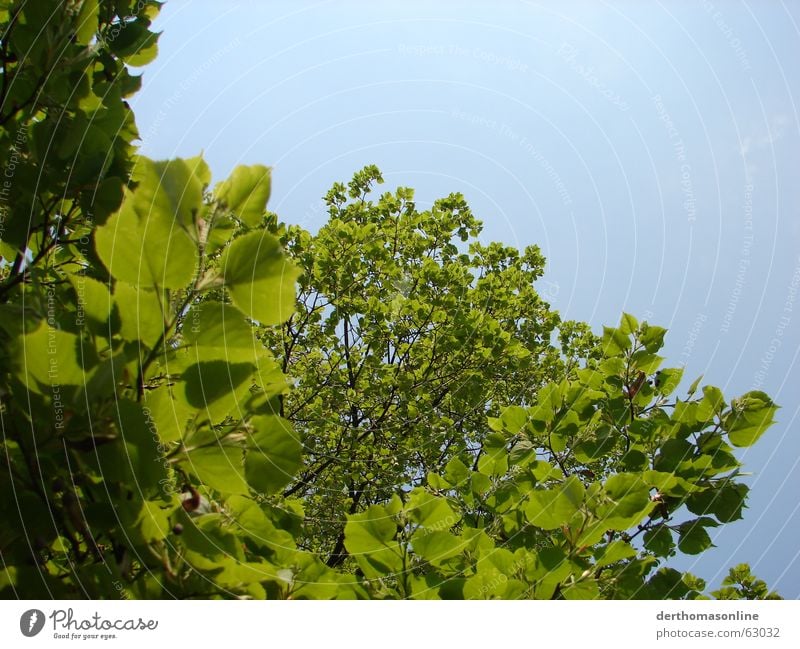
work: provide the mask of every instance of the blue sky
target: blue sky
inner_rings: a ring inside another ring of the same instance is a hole
[[[731,565],[744,561],[786,597],[800,598],[800,437],[798,433],[800,322],[800,110],[800,5],[783,2],[455,2],[225,2],[170,0],[158,20],[161,55],[145,69],[143,90],[133,101],[145,154],[158,159],[204,152],[216,179],[223,179],[236,164],[260,162],[274,166],[271,208],[285,220],[316,230],[326,219],[320,198],[334,181],[347,179],[364,164],[379,164],[389,186],[414,186],[420,207],[455,190],[463,193],[485,226],[483,238],[521,246],[538,243],[549,262],[539,289],[565,317],[587,321],[596,329],[617,322],[622,309],[667,328],[667,366],[685,365],[688,381],[701,374],[731,397],[752,389],[764,389],[780,404],[779,421],[756,447],[741,452],[752,490],[745,520],[717,529],[716,548],[679,564],[717,585]]]

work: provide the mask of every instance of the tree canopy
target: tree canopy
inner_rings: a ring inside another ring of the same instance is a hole
[[[129,69],[155,57],[158,36],[149,29],[160,2],[88,0],[72,2],[0,2],[0,152],[6,164],[0,194],[0,415],[4,469],[0,474],[0,516],[8,522],[0,536],[0,591],[5,597],[352,598],[777,598],[745,565],[735,566],[719,590],[709,592],[703,580],[668,566],[675,554],[698,555],[713,545],[709,531],[742,518],[748,494],[735,449],[755,444],[772,422],[777,406],[759,390],[731,399],[698,379],[682,392],[682,368],[661,367],[665,330],[624,313],[618,325],[595,335],[585,323],[563,321],[535,290],[545,262],[535,245],[522,250],[479,240],[481,226],[460,194],[452,194],[419,211],[409,187],[374,196],[381,172],[370,165],[326,194],[329,220],[316,234],[283,222],[266,208],[272,187],[269,167],[241,166],[217,184],[202,157],[155,162],[136,154],[137,125],[126,101],[140,81]]]

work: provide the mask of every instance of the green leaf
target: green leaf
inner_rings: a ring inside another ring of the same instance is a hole
[[[649,513],[653,505],[650,498],[648,485],[637,474],[619,473],[608,478],[604,485],[605,494],[612,501],[598,507],[596,513],[606,527],[613,530],[625,530],[639,523]]]
[[[732,410],[723,418],[722,427],[727,432],[730,442],[736,447],[747,447],[755,443],[760,437],[774,422],[774,416],[778,408],[765,393],[758,391],[752,391],[733,401]]]
[[[184,462],[185,468],[199,478],[201,482],[211,488],[223,493],[236,494],[246,494],[248,490],[248,485],[244,478],[244,470],[242,464],[242,449],[235,447],[218,447],[204,448],[188,451]]]
[[[398,573],[403,569],[402,551],[394,538],[397,531],[397,525],[382,506],[372,505],[363,513],[348,516],[348,521],[345,527],[345,548],[354,557],[368,578],[377,578]]]
[[[721,487],[691,494],[686,502],[688,510],[697,515],[714,514],[722,523],[727,523],[741,519],[749,489],[746,485],[726,481]]]
[[[696,378],[691,385],[688,390],[687,393],[689,397],[692,397],[693,395],[696,391],[703,377],[702,373],[701,375]]]
[[[145,542],[159,541],[166,538],[170,530],[169,517],[170,511],[175,508],[164,509],[162,501],[144,501],[137,522],[139,530]]]
[[[250,587],[261,582],[268,582],[272,581],[284,586],[292,576],[291,569],[279,570],[272,564],[266,561],[233,561],[226,558],[218,562],[220,569],[214,576],[214,582],[225,589],[234,589]],[[255,589],[259,594],[258,598],[265,599],[265,591],[261,589]]]
[[[100,182],[91,191],[87,191],[82,198],[82,203],[85,211],[90,212],[94,215],[94,220],[97,225],[103,225],[113,213],[118,210],[125,195],[121,178],[112,176]]]
[[[532,471],[535,477],[538,482],[545,482],[551,480],[558,480],[563,479],[563,472],[558,468],[543,460],[537,460],[532,467]]]
[[[159,34],[149,31],[145,22],[141,20],[126,22],[124,29],[120,29],[116,37],[109,41],[112,52],[125,59],[126,64],[138,67],[151,62],[158,55],[157,42]]]
[[[546,547],[537,551],[535,555],[535,568],[532,574],[533,578],[538,581],[551,584],[550,593],[545,596],[549,599],[557,584],[565,580],[571,573],[572,564],[568,561],[561,548],[555,547]],[[537,587],[536,597],[540,598],[542,595]]]
[[[491,489],[492,485],[491,481],[488,476],[478,472],[473,472],[470,476],[470,488],[474,496],[481,497]]]
[[[286,259],[276,238],[263,231],[249,233],[234,240],[223,254],[221,264],[225,285],[234,303],[248,316],[265,325],[280,324],[291,315],[295,307],[295,281],[300,273],[295,266]]]
[[[119,211],[110,217],[106,223],[95,230],[95,246],[99,257],[112,276],[135,286],[145,287],[184,288],[194,277],[198,261],[197,245],[188,233],[174,219],[173,214],[161,210],[158,203],[151,209],[141,197],[138,192],[146,193],[147,185],[139,185],[134,192],[128,192]]]
[[[255,338],[252,325],[245,318],[239,309],[231,305],[213,301],[205,301],[189,310],[184,319],[183,326],[184,342],[190,346],[198,346],[202,348],[209,348],[220,347],[228,350],[233,349],[258,350],[264,348]]]
[[[30,390],[44,394],[53,394],[61,385],[80,385],[85,382],[88,369],[82,366],[85,356],[82,350],[82,343],[78,336],[48,325],[47,321],[42,321],[36,329],[24,336],[16,349],[16,363],[18,375]],[[59,395],[60,400],[66,399],[66,395]]]
[[[664,358],[656,354],[648,352],[645,350],[640,350],[632,354],[631,359],[632,369],[641,371],[648,375],[649,375],[656,371],[663,361]]]
[[[422,488],[417,487],[410,493],[406,510],[409,514],[412,521],[430,530],[447,530],[458,522],[458,518],[445,498],[432,495]]]
[[[505,474],[508,470],[508,454],[506,450],[506,438],[501,434],[497,433],[493,433],[484,440],[483,447],[483,453],[478,461],[478,471],[483,474],[489,476],[499,476]]]
[[[529,502],[525,509],[527,520],[534,526],[547,530],[557,529],[566,524],[582,503],[585,493],[585,489],[579,479],[571,475],[561,486],[555,489],[536,490],[531,493]]]
[[[639,328],[638,320],[633,316],[627,313],[623,312],[618,329],[622,334],[626,335],[634,334]]]
[[[714,386],[703,386],[703,401],[713,413],[720,413],[726,406],[726,405],[722,391],[718,388]]]
[[[209,185],[211,179],[211,171],[208,165],[205,161],[202,154],[184,160],[185,165],[192,173],[195,178],[199,183],[202,191]]]
[[[625,373],[626,369],[626,364],[625,359],[618,357],[614,357],[610,358],[605,358],[599,363],[598,368],[601,374],[605,377],[618,377]]]
[[[670,473],[675,471],[680,464],[685,461],[691,459],[695,449],[695,447],[684,440],[673,438],[667,440],[661,447],[654,461],[654,469],[657,471]]]
[[[706,581],[690,573],[684,573],[683,577],[683,581],[690,590],[699,593],[705,590],[706,586]],[[694,599],[694,597],[687,597],[687,599]],[[707,599],[706,597],[702,597],[702,599]]]
[[[210,231],[207,235],[206,246],[206,250],[207,254],[213,254],[226,246],[238,228],[238,224],[233,218],[222,215],[215,218],[212,223]]]
[[[640,342],[643,344],[648,352],[654,353],[663,347],[665,334],[668,331],[664,328],[647,324],[647,327],[643,326],[641,334],[639,337]]]
[[[692,493],[698,489],[690,482],[669,472],[664,472],[652,470],[645,470],[642,475],[646,483],[663,495],[683,497],[690,493]]]
[[[181,538],[181,543],[187,547],[187,558],[190,564],[202,570],[218,570],[225,559],[235,559],[244,560],[241,539],[231,531],[222,514],[216,513],[205,514],[195,518],[190,516],[179,508],[177,516],[184,528]]]
[[[463,484],[468,480],[471,473],[470,469],[457,457],[455,457],[449,461],[445,467],[444,477],[450,484],[457,487]]]
[[[592,433],[590,437],[579,442],[574,448],[575,457],[582,463],[586,464],[594,462],[601,459],[611,453],[617,443],[617,438],[620,436],[609,426],[605,425],[601,425]]]
[[[245,166],[241,165],[235,168],[228,179],[219,184],[215,189],[216,198],[234,212],[240,220],[250,227],[254,227],[258,225],[264,213],[270,195],[271,185],[271,169],[262,165]]]
[[[98,333],[103,333],[103,329],[111,315],[113,304],[112,297],[106,284],[90,277],[84,275],[70,274],[68,278],[75,292],[78,310],[76,312],[76,324],[82,327],[86,319],[92,325],[92,330]],[[108,335],[107,327],[104,333]]]
[[[563,596],[567,600],[590,600],[601,599],[601,597],[597,581],[592,579],[586,579],[581,581],[571,584],[566,587],[561,591]]]
[[[605,566],[636,556],[636,550],[630,544],[621,540],[617,540],[595,551],[596,565],[597,568]]]
[[[623,454],[620,459],[621,465],[626,471],[642,471],[649,465],[650,461],[648,457],[641,451],[633,447],[632,449]]]
[[[769,427],[775,423],[774,418],[774,414],[777,410],[777,406],[773,406],[757,413],[738,413],[728,418],[723,428],[728,432],[728,438],[733,445],[739,447],[747,447],[753,445]]]
[[[504,430],[512,434],[518,433],[526,424],[528,417],[527,409],[519,406],[507,406],[502,412],[500,418],[504,426]]]
[[[654,599],[682,599],[690,590],[683,580],[683,574],[674,569],[663,567],[648,581],[647,587],[642,594],[645,598]]]
[[[275,493],[291,481],[302,464],[302,443],[294,431],[290,422],[276,415],[265,415],[252,418],[250,424],[253,432],[249,441],[249,449],[245,461],[247,480],[253,489],[268,494]]]
[[[680,383],[684,372],[683,368],[666,368],[658,373],[655,383],[656,390],[663,396],[668,396],[673,393]]]
[[[464,542],[457,537],[446,531],[435,531],[415,534],[412,541],[413,550],[418,556],[436,566],[440,565],[444,561],[461,553],[465,546]]]
[[[124,340],[137,343],[142,347],[153,348],[165,332],[165,320],[162,310],[162,305],[157,292],[151,290],[139,289],[123,281],[117,281],[114,290],[114,305],[120,319],[120,334]]]
[[[537,402],[542,406],[554,412],[555,412],[561,409],[563,398],[563,393],[560,385],[554,382],[550,382],[541,389],[537,394]]]
[[[98,30],[98,0],[83,0],[79,13],[76,20],[76,42],[81,45],[88,45]]]
[[[239,411],[239,404],[248,393],[252,383],[255,367],[252,363],[231,363],[219,360],[194,363],[184,371],[182,376],[185,387],[185,398],[188,404],[202,412],[212,424],[218,423],[230,414],[241,419],[245,414]]]
[[[180,440],[184,434],[189,419],[195,414],[194,410],[171,385],[163,385],[155,389],[146,391],[144,396],[145,414],[157,433],[160,441],[166,443]]]
[[[146,413],[139,403],[125,399],[118,399],[114,408],[114,427],[119,434],[119,439],[111,442],[99,444],[93,454],[84,454],[97,464],[96,470],[108,481],[131,485],[135,485],[135,493],[142,495],[146,498],[164,497],[168,489],[164,485],[168,484],[167,462],[149,423]]]
[[[139,158],[132,174],[133,180],[138,183],[132,195],[133,205],[137,214],[174,221],[175,226],[190,231],[194,228],[196,217],[203,203],[203,186],[200,179],[205,175],[207,168],[201,158],[194,158],[190,160],[176,159],[165,161],[152,161],[146,158]]]
[[[618,329],[603,326],[602,346],[603,354],[607,357],[613,357],[621,355],[630,348],[631,344],[630,338]]]
[[[683,523],[678,528],[679,536],[678,547],[680,551],[690,555],[695,555],[701,553],[713,545],[710,537],[704,528],[707,526],[713,526],[717,524],[711,519],[705,517]]]
[[[774,404],[772,400],[767,394],[762,391],[751,391],[739,397],[735,401],[737,409],[745,411],[758,411]]]
[[[670,556],[675,545],[672,536],[671,530],[665,525],[660,525],[645,532],[643,540],[646,549],[658,556],[665,557]]]
[[[234,495],[226,500],[226,508],[243,534],[259,546],[270,549],[293,549],[295,545],[293,536],[287,531],[277,529],[259,504],[251,498],[240,495]]]

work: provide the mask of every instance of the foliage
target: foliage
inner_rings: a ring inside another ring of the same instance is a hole
[[[158,35],[148,30],[160,2],[113,2],[109,0],[78,2],[8,2],[0,2],[2,84],[0,90],[0,158],[4,163],[1,255],[10,263],[2,270],[8,277],[0,290],[2,297],[23,277],[22,266],[35,267],[59,246],[64,262],[76,255],[92,255],[84,244],[94,223],[101,224],[119,207],[130,169],[133,142],[138,136],[133,115],[125,99],[140,89],[141,77],[132,73],[128,66],[141,66],[156,56]]]
[[[715,598],[736,600],[743,599],[752,600],[773,599],[782,599],[776,592],[770,592],[765,582],[752,575],[748,564],[740,564],[730,570],[729,575],[722,581],[722,588],[712,593]]]
[[[427,475],[427,490],[418,489],[348,520],[345,543],[376,595],[520,598],[699,598],[705,586],[701,580],[663,565],[678,552],[695,556],[713,545],[708,530],[741,518],[748,487],[737,481],[741,466],[732,453],[734,446],[750,446],[771,423],[776,408],[764,393],[751,392],[727,405],[719,389],[706,385],[698,395],[694,384],[687,399],[670,399],[681,379],[681,369],[658,369],[665,330],[624,314],[619,327],[604,329],[601,357],[571,371],[568,378],[542,386],[529,407],[510,406],[489,423],[495,432],[484,441],[477,460],[465,454],[450,461],[442,472]],[[434,515],[414,515],[422,509]]]
[[[534,283],[541,275],[545,261],[535,245],[521,251],[498,243],[482,244],[477,238],[481,228],[460,194],[435,201],[429,210],[417,210],[411,189],[401,188],[371,201],[372,186],[383,181],[376,167],[366,167],[346,187],[338,182],[326,196],[330,219],[315,235],[295,226],[274,226],[301,271],[298,309],[281,330],[264,329],[264,338],[283,363],[283,370],[298,379],[298,385],[284,398],[283,413],[303,436],[306,447],[304,469],[285,494],[304,498],[307,517],[305,544],[336,565],[343,560],[343,519],[389,499],[401,485],[420,485],[429,471],[439,471],[452,458],[476,450],[491,431],[486,415],[500,416],[500,406],[520,402],[551,377],[567,372],[560,351],[549,343],[559,319],[535,291]],[[569,345],[594,342],[586,326],[569,322]]]
[[[139,85],[127,66],[143,65],[155,55],[157,36],[148,29],[160,3],[101,0],[32,3],[1,1],[0,152],[5,156],[0,253],[0,419],[5,470],[1,472],[0,592],[4,597],[479,598],[704,598],[705,583],[665,565],[677,553],[698,554],[711,546],[713,529],[741,518],[747,494],[733,450],[754,444],[771,423],[777,407],[760,391],[726,402],[717,387],[692,385],[685,400],[672,397],[682,377],[679,369],[658,369],[665,330],[626,316],[597,339],[584,324],[561,322],[532,288],[544,265],[539,251],[478,242],[479,225],[458,194],[418,212],[409,189],[367,200],[380,172],[369,166],[346,188],[337,183],[327,197],[331,220],[314,236],[265,213],[271,182],[268,167],[243,165],[214,187],[203,158],[152,161],[135,155],[136,124],[125,100]],[[740,565],[712,596],[729,599],[775,596]]]

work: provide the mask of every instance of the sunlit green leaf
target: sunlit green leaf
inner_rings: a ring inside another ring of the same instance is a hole
[[[642,327],[642,332],[639,338],[641,343],[644,344],[648,352],[654,353],[663,347],[664,341],[664,337],[667,331],[665,328],[664,328],[647,324],[647,327]]]
[[[433,530],[447,530],[456,524],[458,519],[445,498],[433,495],[418,487],[410,493],[406,509],[412,521],[423,527]]]
[[[182,373],[185,388],[184,395],[188,404],[197,409],[212,423],[218,423],[231,413],[239,419],[244,415],[238,411],[239,404],[248,392],[251,385],[255,368],[251,363],[233,363],[217,360],[194,363]]]
[[[218,185],[215,191],[217,199],[226,205],[232,211],[246,224],[252,227],[258,224],[266,208],[271,189],[271,169],[262,165],[245,166],[241,165],[235,168],[228,179]]]
[[[123,281],[117,281],[114,290],[114,307],[120,318],[120,333],[124,340],[136,343],[142,347],[152,348],[166,333],[165,315],[163,312],[164,306],[158,292],[144,289],[138,289],[134,286]]]
[[[363,513],[350,516],[345,527],[345,546],[349,553],[354,556],[367,576],[374,578],[399,573],[402,568],[402,551],[398,543],[394,539],[397,529],[397,525],[381,506],[372,505]]]
[[[295,266],[286,259],[276,238],[264,232],[253,232],[234,240],[226,250],[221,261],[225,285],[234,303],[247,315],[265,325],[281,323],[289,317],[294,310],[295,298],[295,281],[299,274]]]
[[[168,532],[170,528],[169,519],[169,509],[164,509],[163,503],[158,501],[143,501],[141,510],[138,521],[138,527],[144,541],[149,542],[162,540],[167,537]]]
[[[611,357],[620,355],[631,347],[631,343],[630,338],[618,329],[603,327],[603,353],[607,356]]]
[[[249,442],[250,449],[245,460],[247,480],[254,489],[267,494],[274,493],[290,482],[302,464],[302,445],[290,422],[277,416],[266,415],[252,418],[250,424],[252,431]]]
[[[464,546],[463,542],[459,539],[446,531],[435,531],[431,532],[425,532],[416,534],[413,538],[412,543],[415,554],[434,565],[438,565],[442,562],[452,557],[457,555],[463,550]]]
[[[95,231],[95,245],[98,255],[112,276],[135,286],[145,287],[184,288],[195,275],[198,258],[197,245],[171,212],[166,211],[171,204],[168,198],[150,205],[140,196],[138,187],[136,192],[127,194],[119,211]],[[165,192],[154,189],[154,198],[164,196]]]
[[[637,474],[619,473],[608,478],[604,485],[605,492],[610,502],[599,507],[596,512],[608,529],[619,530],[625,530],[639,523],[649,512],[653,506],[647,484]]]
[[[216,446],[208,448],[201,448],[187,452],[187,458],[185,463],[187,470],[193,473],[204,483],[210,487],[224,493],[244,494],[248,492],[248,485],[244,477],[244,468],[242,464],[243,454],[241,448]]]
[[[606,546],[602,547],[599,551],[595,553],[596,567],[602,567],[636,556],[636,550],[630,544],[620,540],[616,540]]]
[[[76,41],[82,45],[88,45],[98,28],[98,0],[82,0],[80,11],[76,19]]]
[[[637,319],[633,316],[627,313],[623,312],[618,329],[623,335],[627,335],[634,334],[638,330],[639,326]]]
[[[585,492],[583,485],[577,477],[571,476],[557,489],[537,490],[531,493],[529,502],[525,510],[526,517],[531,524],[537,527],[548,530],[560,528],[578,509],[582,503]]]
[[[23,337],[16,351],[16,364],[20,377],[30,389],[45,394],[57,395],[62,402],[68,398],[66,394],[60,394],[60,386],[73,385],[81,385],[86,379],[86,373],[91,367],[84,367],[85,358],[80,337],[49,325],[47,321],[42,321],[38,327]]]

